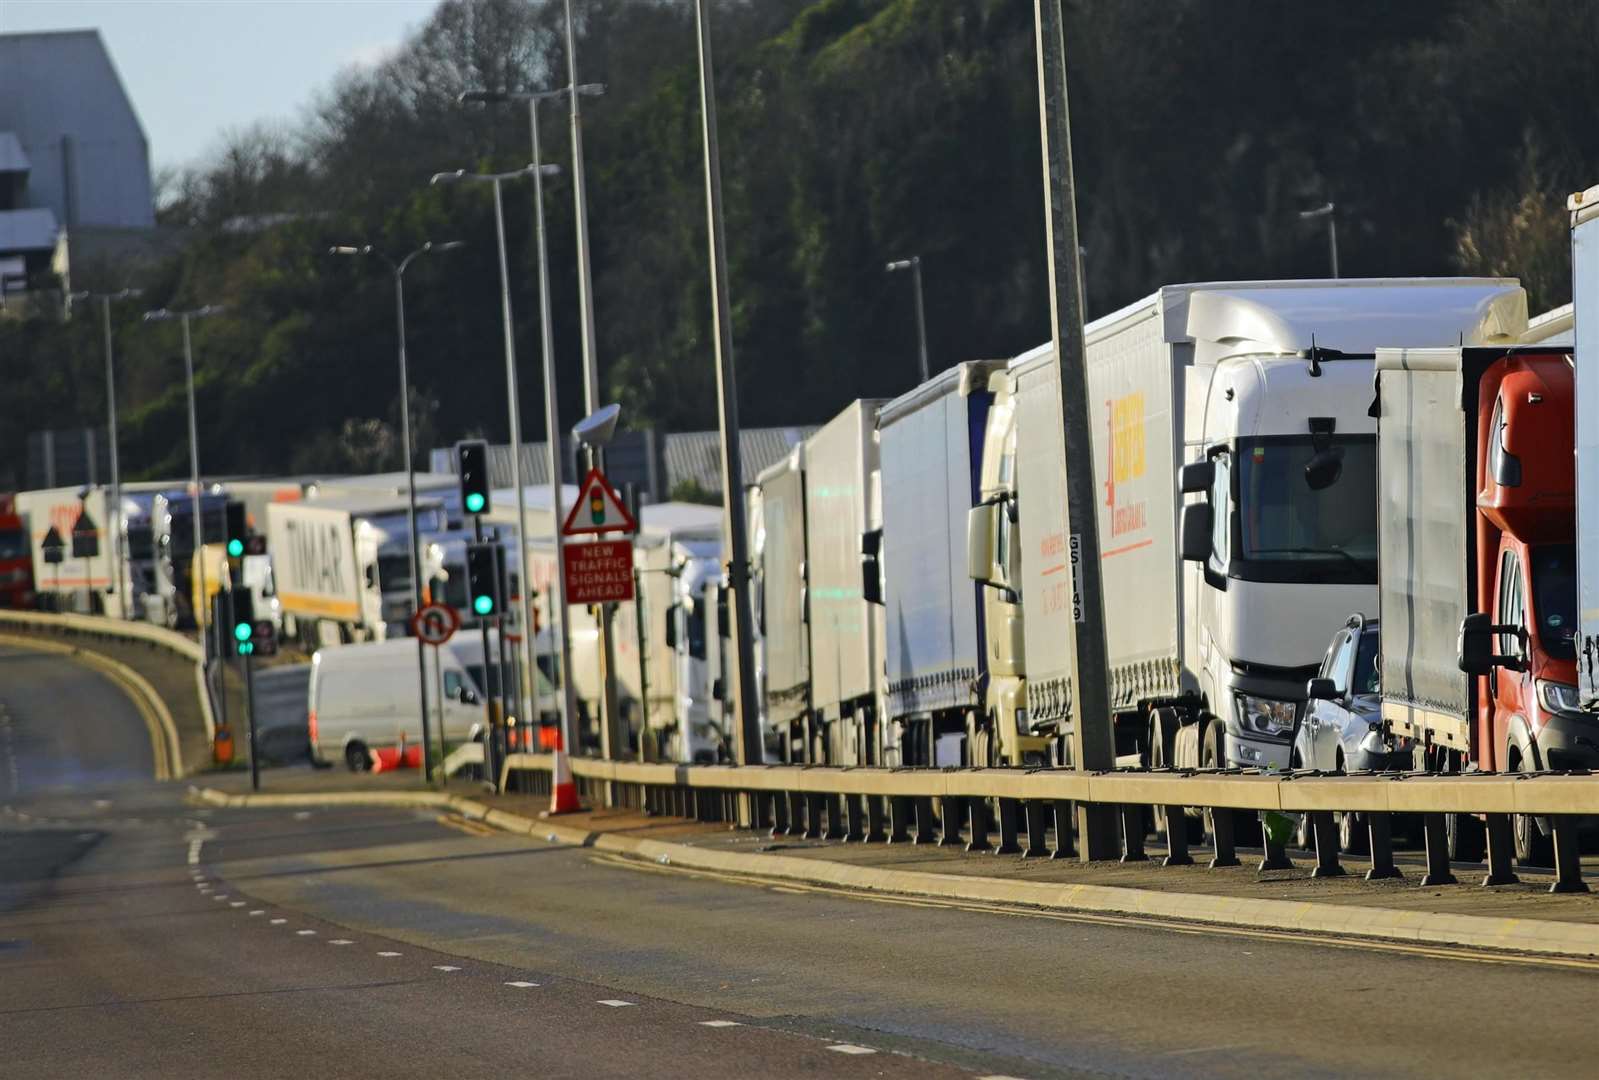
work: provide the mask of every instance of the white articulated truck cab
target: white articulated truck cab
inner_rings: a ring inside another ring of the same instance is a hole
[[[677,693],[675,723],[671,732],[663,732],[662,757],[683,763],[713,763],[730,759],[722,707],[727,685],[722,679],[722,642],[717,607],[719,591],[724,579],[720,538],[713,540],[677,540],[670,545],[675,578],[674,601],[666,616],[667,643],[673,652]]]
[[[1375,612],[1377,601],[1376,469],[1372,355],[1377,345],[1421,346],[1513,340],[1526,326],[1525,294],[1513,279],[1346,280],[1214,283],[1171,286],[1085,327],[1100,546],[1112,708],[1116,712],[1118,760],[1164,766],[1285,768],[1292,731],[1330,632],[1352,611]],[[1042,580],[1024,582],[1029,650]],[[1028,706],[1044,688],[1028,655]],[[1020,500],[1025,553],[1031,497],[1025,486]]]

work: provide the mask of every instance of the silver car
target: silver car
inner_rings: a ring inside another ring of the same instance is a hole
[[[1379,623],[1356,613],[1334,635],[1317,676],[1307,682],[1307,703],[1292,742],[1291,763],[1292,768],[1338,773],[1364,771],[1405,770],[1412,768],[1412,740],[1386,734],[1382,720],[1378,667]],[[1347,851],[1360,850],[1366,837],[1360,815],[1340,814],[1340,846]]]

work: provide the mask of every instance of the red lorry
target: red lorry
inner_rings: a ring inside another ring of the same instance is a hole
[[[16,511],[14,499],[11,495],[0,495],[0,608],[30,609],[36,606],[32,567],[32,553],[25,523]]]
[[[1570,770],[1599,767],[1599,717],[1580,702],[1577,689],[1577,605],[1574,440],[1575,376],[1570,348],[1540,347],[1379,350],[1377,358],[1382,711],[1391,731],[1417,739],[1417,765],[1433,772]],[[1516,857],[1525,864],[1547,865],[1552,855],[1545,822],[1522,816],[1513,823]],[[1447,827],[1451,857],[1474,860],[1483,856],[1481,824],[1466,815],[1452,815]]]

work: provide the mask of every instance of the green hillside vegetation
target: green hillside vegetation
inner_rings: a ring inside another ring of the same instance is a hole
[[[1316,5],[1264,0],[1076,0],[1067,13],[1075,156],[1090,312],[1102,314],[1169,281],[1325,275],[1325,224],[1298,221],[1298,211],[1334,200],[1345,276],[1487,273],[1523,276],[1537,311],[1570,298],[1564,195],[1599,179],[1599,133],[1590,122],[1599,88],[1599,6],[1542,0],[1358,0]],[[517,167],[529,157],[525,110],[458,106],[455,95],[472,87],[550,88],[566,80],[560,3],[446,0],[403,50],[381,66],[342,73],[293,127],[230,132],[207,162],[162,180],[164,221],[193,227],[193,244],[142,284],[146,300],[118,311],[124,466],[130,476],[188,471],[177,328],[139,323],[143,307],[226,304],[229,315],[196,325],[202,463],[208,473],[264,473],[394,467],[397,455],[392,286],[377,262],[327,256],[329,244],[368,242],[399,255],[426,240],[466,240],[468,249],[421,259],[406,280],[418,447],[507,432],[491,198],[481,187],[429,188],[434,171]],[[898,394],[916,378],[911,281],[882,271],[888,258],[922,255],[933,365],[1012,355],[1046,338],[1048,321],[1032,5],[1021,0],[721,0],[714,12],[741,414],[748,425],[819,422],[854,397]],[[693,8],[679,0],[582,0],[578,74],[609,89],[583,106],[602,393],[625,404],[625,423],[697,430],[715,423]],[[0,320],[0,376],[14,393],[0,432],[0,461],[19,463],[28,430],[104,421],[97,320]],[[555,334],[565,421],[583,413],[572,195],[566,174],[546,185]],[[507,218],[526,433],[542,438],[531,189],[507,189]],[[550,105],[541,126],[546,159],[568,169],[570,149],[564,106]]]

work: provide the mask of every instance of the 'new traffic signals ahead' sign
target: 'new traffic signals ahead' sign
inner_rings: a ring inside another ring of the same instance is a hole
[[[634,597],[633,555],[631,540],[620,540],[568,544],[562,549],[568,604],[584,604],[631,601]]]
[[[567,536],[613,532],[637,532],[637,523],[623,504],[621,498],[599,469],[591,469],[582,483],[577,501],[563,524],[563,534]]]

